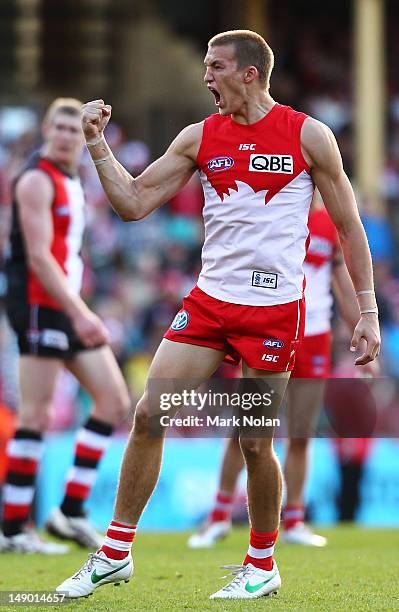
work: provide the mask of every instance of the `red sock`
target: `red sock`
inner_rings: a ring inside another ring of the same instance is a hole
[[[210,522],[229,521],[231,517],[233,501],[233,495],[225,493],[222,491],[218,491],[215,503],[214,508],[209,517]]]
[[[247,554],[242,565],[246,565],[250,563],[256,567],[268,571],[272,570],[273,566],[273,559],[274,547],[278,534],[278,529],[272,532],[257,532],[250,528],[250,543]]]
[[[112,520],[108,528],[104,542],[99,551],[103,551],[108,558],[119,560],[123,559],[128,556],[134,539],[137,526],[122,523]]]
[[[288,530],[292,528],[298,523],[304,521],[305,509],[303,505],[287,505],[283,511],[283,521],[285,530]]]

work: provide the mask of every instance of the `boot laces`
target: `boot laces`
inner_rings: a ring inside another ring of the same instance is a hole
[[[220,578],[223,579],[229,578],[234,575],[236,577],[222,590],[228,591],[232,590],[241,583],[242,579],[247,576],[247,574],[251,572],[251,568],[246,565],[224,565],[220,568],[223,569],[231,570],[224,576]]]
[[[92,569],[95,562],[96,561],[101,561],[106,563],[110,565],[112,565],[112,563],[104,556],[100,556],[100,555],[96,553],[93,553],[89,554],[88,559],[82,567],[73,577],[73,579],[78,579],[85,573],[89,573]]]

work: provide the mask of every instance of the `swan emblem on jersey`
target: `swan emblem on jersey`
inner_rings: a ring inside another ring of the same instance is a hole
[[[188,324],[189,320],[189,313],[185,310],[184,310],[177,313],[172,323],[171,328],[174,331],[180,331],[186,328]]]
[[[227,199],[233,199],[235,202],[237,197],[242,201],[252,200],[255,199],[260,203],[264,204],[268,191],[266,190],[255,191],[250,185],[245,182],[239,180],[235,180],[230,183],[231,186],[223,185],[217,186],[213,186],[212,183],[204,173],[201,173],[200,176],[203,180],[203,184],[205,197],[212,199],[212,194],[217,194],[217,195],[223,203]]]

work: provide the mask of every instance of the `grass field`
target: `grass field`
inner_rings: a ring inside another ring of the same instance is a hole
[[[190,550],[186,548],[187,534],[178,533],[164,534],[139,534],[134,546],[135,574],[130,583],[117,587],[109,585],[100,588],[89,598],[62,605],[61,610],[92,611],[131,611],[152,610],[156,612],[194,610],[231,611],[253,610],[294,611],[365,611],[399,610],[399,530],[367,530],[349,526],[320,531],[330,539],[326,549],[310,549],[280,544],[277,550],[277,558],[283,582],[281,592],[276,597],[247,601],[212,602],[207,597],[228,581],[219,579],[227,572],[218,568],[223,564],[241,563],[247,544],[248,530],[244,528],[236,529],[228,539],[210,550]],[[51,590],[64,579],[79,569],[87,554],[82,549],[74,548],[71,554],[61,557],[24,556],[7,553],[0,555],[0,591],[17,590]],[[51,606],[35,606],[32,610],[49,610]],[[18,607],[1,606],[0,610],[18,610]]]

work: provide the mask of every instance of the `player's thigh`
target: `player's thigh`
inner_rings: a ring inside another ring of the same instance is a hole
[[[19,360],[19,370],[20,400],[18,410],[21,422],[34,421],[49,411],[54,395],[58,376],[63,366],[62,360],[48,357],[40,357],[29,355],[22,355]]]
[[[179,404],[179,399],[185,391],[190,391],[197,388],[217,370],[224,358],[225,352],[207,347],[172,341],[163,339],[155,355],[149,370],[144,394],[137,406],[135,417],[137,423],[151,416],[156,420],[165,408],[161,408],[164,398],[175,398],[173,404],[168,409],[168,415],[173,416],[184,404],[183,399]]]
[[[155,355],[149,370],[148,379],[183,379],[198,381],[199,384],[210,377],[217,369],[223,361],[225,354],[224,352],[212,348],[185,343],[171,341],[166,339],[163,339]]]
[[[289,381],[291,375],[291,371],[274,371],[262,369],[251,368],[247,364],[243,362],[242,370],[243,372],[243,376],[249,378],[253,378],[278,379],[284,381]]]
[[[280,407],[285,394],[291,373],[290,371],[269,371],[261,369],[257,369],[251,368],[244,363],[243,364],[243,377],[246,381],[245,384],[249,389],[253,389],[254,393],[258,389],[271,394],[273,400],[271,406],[274,409],[276,413]]]
[[[66,367],[72,373],[91,396],[95,402],[98,408],[110,411],[110,416],[114,415],[120,417],[129,409],[130,403],[127,387],[122,374],[115,357],[109,346],[103,346],[96,349],[79,351],[74,357],[65,362]]]

